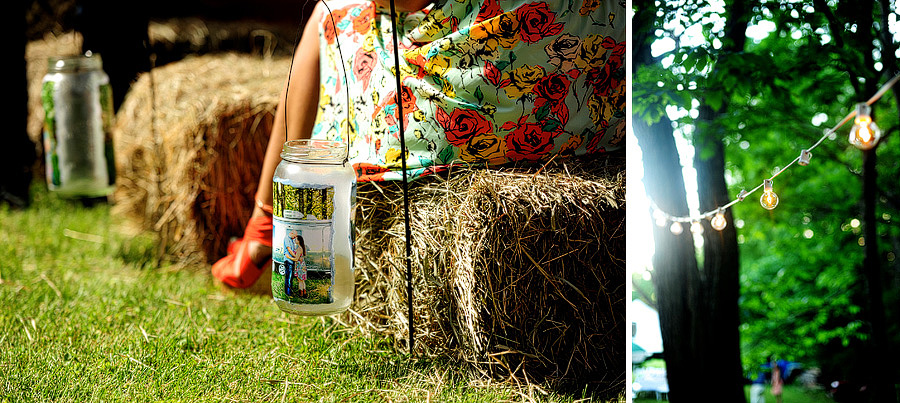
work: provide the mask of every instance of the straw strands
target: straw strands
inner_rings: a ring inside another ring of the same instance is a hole
[[[113,132],[118,174],[114,213],[126,217],[141,230],[157,232],[160,238],[160,254],[183,263],[210,262],[224,255],[229,239],[241,235],[252,208],[263,158],[279,97],[290,63],[289,59],[268,59],[232,54],[191,57],[156,69],[139,77],[120,108]]]
[[[294,48],[292,41],[295,39],[297,27],[291,24],[273,24],[256,21],[216,21],[207,19],[186,17],[188,18],[173,18],[162,21],[150,21],[148,25],[148,38],[152,51],[164,58],[180,58],[184,55],[229,52],[238,52],[261,56],[290,57]]]
[[[478,378],[531,384],[544,381],[619,394],[624,390],[625,336],[625,190],[624,155],[605,155],[589,159],[562,159],[532,168],[477,169],[455,166],[448,172],[418,179],[410,183],[416,355],[447,356],[467,365]],[[122,106],[114,133],[119,173],[113,213],[128,217],[143,230],[158,232],[164,256],[185,263],[210,261],[224,254],[229,237],[241,235],[250,211],[272,119],[289,62],[227,55],[195,57],[165,66],[141,76]],[[338,324],[355,331],[391,336],[401,351],[408,345],[404,216],[400,183],[359,183],[356,223],[356,298],[351,310],[335,318]]]
[[[523,382],[549,381],[620,394],[624,386],[625,348],[623,341],[625,316],[624,158],[607,156],[589,161],[571,160],[531,169],[477,170],[455,167],[450,174],[421,179],[411,183],[416,353],[431,356],[447,355],[467,364],[475,372],[488,377]],[[361,330],[392,335],[398,347],[404,350],[409,336],[405,287],[405,251],[401,187],[395,183],[361,183],[358,192],[356,264],[357,268],[357,302],[341,320]]]

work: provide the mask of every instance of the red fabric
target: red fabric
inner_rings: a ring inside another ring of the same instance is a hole
[[[254,217],[249,220],[245,231],[243,239],[251,239],[270,247],[272,246],[272,239],[273,221],[271,216],[262,216],[260,217]]]
[[[260,268],[254,265],[249,252],[249,240],[255,241],[271,247],[272,243],[272,217],[268,216],[250,218],[246,227],[243,238],[229,245],[229,254],[213,264],[211,271],[213,276],[229,286],[236,288],[248,288],[256,282],[262,273],[262,269],[270,265],[271,259]]]

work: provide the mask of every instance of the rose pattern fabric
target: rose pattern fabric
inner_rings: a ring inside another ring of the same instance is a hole
[[[330,13],[319,22],[321,87],[319,107],[313,137],[350,142],[350,159],[356,169],[359,180],[401,180],[402,135],[406,144],[407,174],[412,178],[436,172],[456,162],[496,166],[520,162],[544,162],[555,155],[572,156],[602,153],[623,148],[625,130],[625,3],[607,0],[539,1],[517,0],[448,0],[420,11],[398,14],[400,68],[395,65],[390,11],[371,2],[356,0],[325,1]],[[398,106],[395,74],[401,75],[400,106]]]

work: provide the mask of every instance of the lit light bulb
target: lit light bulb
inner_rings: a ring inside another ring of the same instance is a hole
[[[779,201],[778,196],[774,193],[773,188],[773,183],[771,179],[766,179],[764,182],[764,192],[760,199],[760,203],[762,207],[768,210],[774,209],[777,205]]]
[[[871,118],[871,108],[865,103],[858,103],[856,109],[856,116],[849,135],[849,142],[860,150],[867,150],[873,148],[881,137],[881,131]]]
[[[703,228],[699,221],[693,221],[691,225],[690,229],[693,234],[699,235],[703,233]]]
[[[670,228],[671,233],[675,235],[680,235],[683,231],[682,225],[678,222],[673,222]]]
[[[655,220],[656,225],[660,227],[664,227],[666,224],[667,220],[664,213],[663,213],[659,210],[654,210],[653,215],[653,217]]]
[[[710,223],[711,227],[718,231],[722,231],[726,227],[727,223],[725,218],[723,209],[720,208],[717,212],[714,217],[711,218]]]

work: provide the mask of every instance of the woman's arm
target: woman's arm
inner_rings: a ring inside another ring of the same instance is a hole
[[[275,169],[280,161],[280,153],[285,140],[305,139],[310,137],[315,121],[319,98],[319,45],[318,30],[326,10],[320,1],[316,6],[304,28],[300,41],[294,53],[290,75],[281,94],[264,160],[256,195],[257,200],[267,205],[272,205],[272,183]]]

